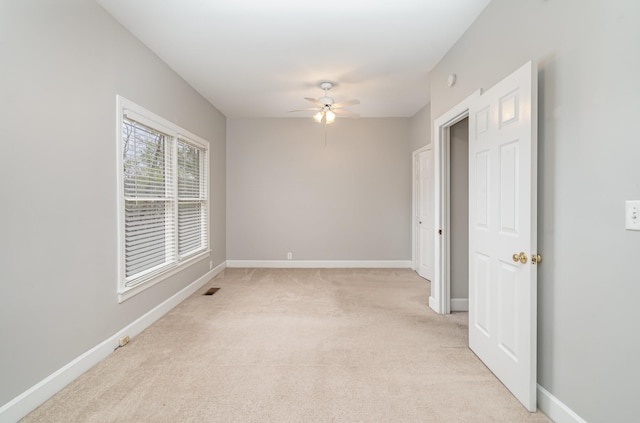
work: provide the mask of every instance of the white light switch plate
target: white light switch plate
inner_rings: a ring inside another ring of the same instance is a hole
[[[625,224],[625,228],[628,230],[636,230],[640,231],[640,200],[629,200],[625,202],[625,217],[626,215]]]

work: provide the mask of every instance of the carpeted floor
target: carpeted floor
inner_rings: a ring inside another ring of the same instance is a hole
[[[467,313],[439,316],[428,308],[429,283],[407,269],[228,269],[187,300],[31,413],[22,422],[448,422],[550,422],[542,413],[529,414],[467,347]],[[222,288],[212,296],[201,295],[211,287]]]

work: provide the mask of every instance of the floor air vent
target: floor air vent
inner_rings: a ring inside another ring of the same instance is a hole
[[[204,295],[209,295],[209,296],[214,294],[221,288],[211,288],[207,290]]]

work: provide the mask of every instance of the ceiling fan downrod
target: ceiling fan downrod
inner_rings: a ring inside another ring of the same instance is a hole
[[[324,107],[330,108],[334,103],[334,99],[330,97],[328,97],[328,90],[330,90],[333,86],[334,85],[330,82],[323,82],[320,84],[320,88],[324,90],[324,97],[323,97],[317,100],[321,102],[326,106]]]

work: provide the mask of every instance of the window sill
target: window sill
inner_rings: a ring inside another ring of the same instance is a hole
[[[210,256],[211,250],[206,250],[187,259],[159,274],[134,286],[121,288],[118,292],[118,303],[121,303],[153,286],[162,281],[178,273],[192,265]]]

